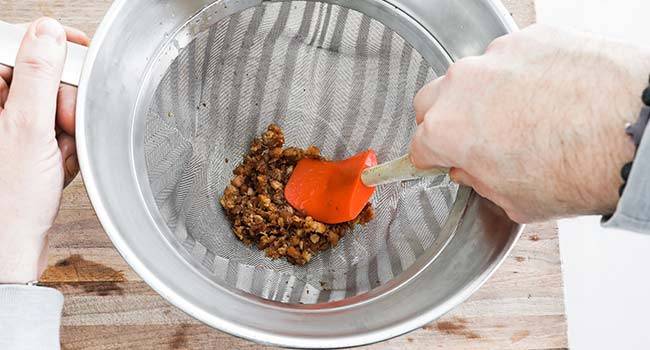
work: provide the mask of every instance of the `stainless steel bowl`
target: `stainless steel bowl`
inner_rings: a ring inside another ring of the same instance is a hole
[[[520,234],[522,227],[509,220],[502,210],[465,187],[458,191],[455,205],[447,221],[455,223],[447,230],[445,239],[426,251],[406,270],[388,282],[364,293],[333,302],[306,305],[282,303],[261,298],[211,278],[171,235],[154,202],[147,178],[143,145],[144,133],[144,118],[157,85],[174,56],[164,57],[172,39],[181,49],[194,35],[224,16],[261,4],[262,0],[186,0],[116,0],[106,15],[88,50],[79,86],[77,113],[77,144],[81,169],[91,201],[107,233],[126,261],[148,284],[170,302],[204,323],[234,335],[259,342],[290,347],[326,348],[347,347],[377,342],[406,333],[439,317],[466,299],[483,284],[505,258]],[[331,3],[363,12],[391,28],[405,39],[435,67],[444,70],[450,62],[465,56],[481,54],[494,38],[515,30],[516,26],[502,5],[496,0],[325,0]],[[210,17],[205,16],[206,9],[218,9]],[[204,18],[197,25],[190,25],[197,18]]]

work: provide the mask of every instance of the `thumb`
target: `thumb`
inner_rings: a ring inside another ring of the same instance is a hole
[[[17,56],[12,80],[4,111],[7,118],[12,118],[35,131],[54,133],[57,95],[66,54],[66,35],[64,29],[56,20],[49,18],[41,18],[30,25],[23,40]]]

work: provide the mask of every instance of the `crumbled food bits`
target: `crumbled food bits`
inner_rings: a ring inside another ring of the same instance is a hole
[[[283,190],[297,162],[302,158],[323,159],[317,147],[310,147],[306,150],[293,147],[283,148],[285,141],[283,132],[277,125],[271,124],[262,135],[251,142],[249,154],[243,156],[243,162],[233,170],[234,177],[225,190],[220,202],[231,222],[234,235],[246,244],[255,244],[260,250],[264,250],[267,257],[275,259],[285,257],[291,263],[301,265],[308,263],[317,252],[326,250],[337,245],[340,239],[357,225],[364,225],[373,219],[374,213],[369,202],[356,219],[347,222],[333,225],[320,222],[302,212],[294,210],[285,200]]]

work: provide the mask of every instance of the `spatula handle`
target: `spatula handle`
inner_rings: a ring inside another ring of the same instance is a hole
[[[364,170],[361,176],[363,182],[367,187],[377,186],[382,184],[425,177],[431,177],[449,173],[449,168],[443,168],[421,169],[415,167],[410,160],[409,154],[394,160]]]

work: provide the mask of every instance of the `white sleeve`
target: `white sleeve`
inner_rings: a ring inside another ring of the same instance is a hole
[[[63,305],[63,295],[55,289],[34,286],[18,285],[0,285],[0,349],[15,350],[60,350],[59,335],[62,309]]]

